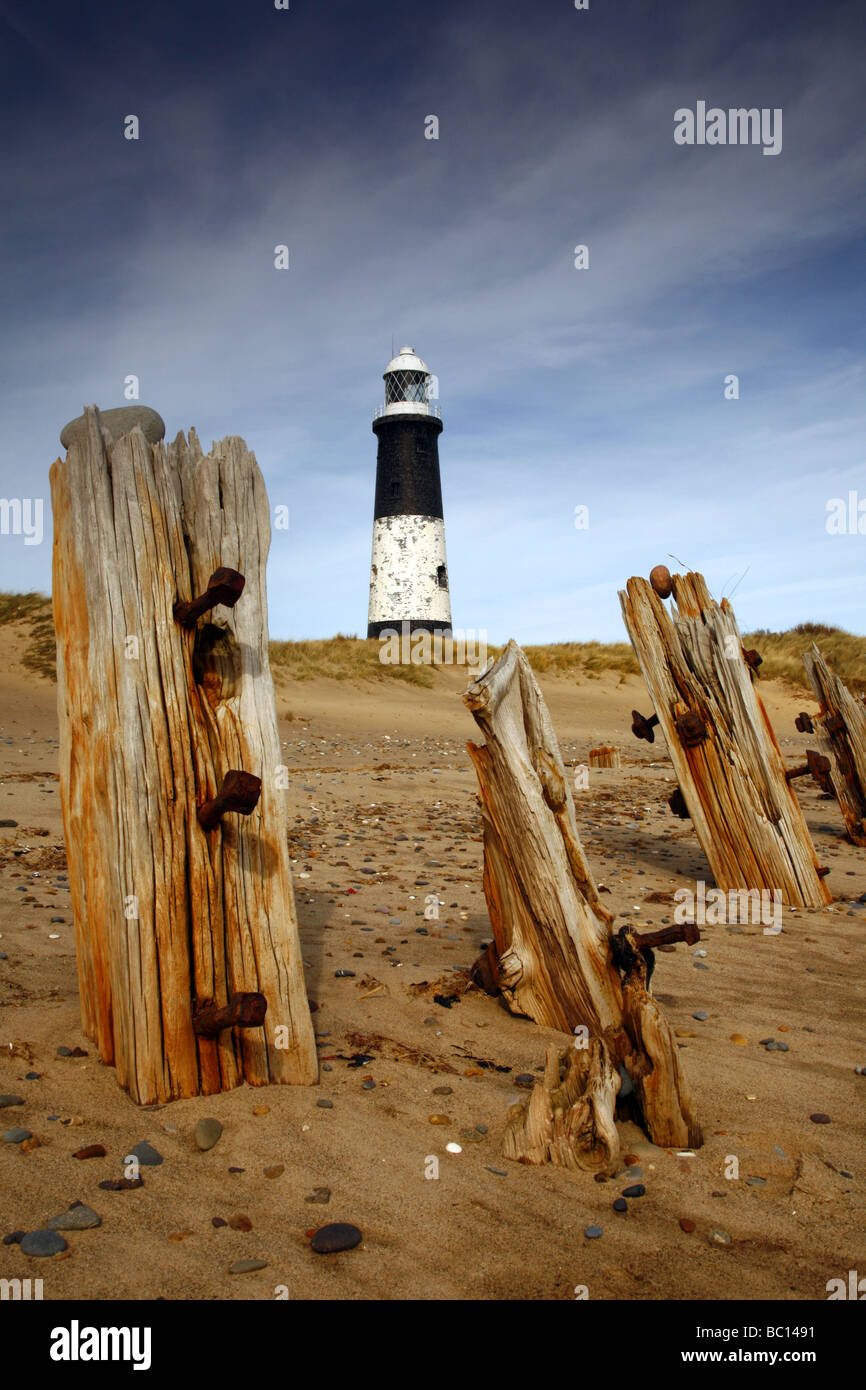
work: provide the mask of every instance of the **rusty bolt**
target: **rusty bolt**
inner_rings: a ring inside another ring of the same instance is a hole
[[[219,568],[210,576],[206,593],[190,601],[182,601],[175,603],[173,611],[175,620],[187,629],[192,628],[199,617],[218,605],[234,607],[241,595],[245,585],[245,578],[237,571],[227,568]]]
[[[831,871],[829,867],[825,867],[819,866],[817,869],[817,875],[822,878],[827,876]]]
[[[647,719],[634,709],[632,715],[632,732],[637,739],[644,739],[650,743],[654,743],[654,728],[659,722],[658,714],[653,714]]]
[[[226,773],[217,797],[204,802],[197,808],[197,817],[202,828],[207,831],[215,829],[226,812],[236,812],[246,815],[250,814],[258,802],[261,791],[261,779],[247,772],[233,770]]]
[[[193,1029],[198,1036],[215,1037],[229,1027],[258,1027],[263,1024],[267,1009],[267,1003],[263,994],[255,992],[235,993],[225,1006],[210,1004],[204,1006],[195,1013],[193,1019]]]
[[[813,733],[814,729],[811,717],[807,712],[802,712],[795,718],[795,728],[802,733]]]
[[[756,649],[743,649],[743,656],[746,663],[752,671],[757,671],[757,668],[763,663],[763,659]]]
[[[696,711],[688,711],[676,718],[676,726],[685,747],[689,748],[696,747],[707,738],[707,730],[703,719]]]
[[[806,757],[806,763],[787,771],[785,775],[788,783],[799,777],[810,775],[816,781],[823,791],[832,793],[832,784],[830,780],[830,771],[831,767],[829,759],[813,750],[807,750]]]
[[[652,570],[650,574],[650,582],[653,589],[661,599],[666,599],[671,595],[672,589],[672,578],[669,569],[663,565],[657,565]]]
[[[690,818],[689,812],[681,788],[678,786],[669,799],[668,804],[672,813],[676,816],[682,819]]]

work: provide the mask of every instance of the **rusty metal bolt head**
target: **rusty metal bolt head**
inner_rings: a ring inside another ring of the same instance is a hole
[[[232,769],[225,775],[217,797],[204,802],[197,810],[197,817],[203,829],[212,830],[217,826],[226,812],[236,812],[246,815],[250,814],[257,804],[261,793],[261,780],[252,774]]]
[[[809,771],[815,781],[824,793],[830,795],[834,794],[833,786],[830,774],[831,770],[830,760],[825,756],[820,754],[813,750],[807,750],[806,757]]]
[[[674,815],[682,819],[690,818],[690,816],[684,796],[680,787],[677,787],[669,799],[668,804],[671,811]]]
[[[237,571],[224,567],[215,570],[209,580],[205,593],[190,601],[177,602],[174,606],[173,613],[175,620],[182,626],[188,629],[194,626],[199,617],[218,605],[234,607],[243,592],[246,578]]]
[[[632,710],[632,732],[636,738],[645,740],[650,743],[654,743],[654,728],[659,722],[659,715],[653,714],[648,720],[637,711]]]
[[[676,718],[676,726],[684,746],[690,748],[700,745],[708,736],[706,726],[702,717],[696,711],[688,711]]]
[[[652,570],[650,574],[650,582],[653,589],[661,599],[666,599],[672,594],[672,578],[669,569],[663,565],[657,565]]]
[[[743,656],[746,663],[752,671],[757,671],[758,667],[763,663],[763,659],[756,649],[743,649]]]
[[[807,712],[802,712],[795,718],[795,728],[802,733],[813,733],[814,729],[811,717]]]

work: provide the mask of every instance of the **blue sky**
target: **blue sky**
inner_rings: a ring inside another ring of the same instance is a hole
[[[704,573],[716,598],[732,589],[742,629],[827,620],[861,633],[866,535],[828,535],[826,503],[853,490],[865,501],[864,223],[866,219],[865,12],[856,4],[593,1],[579,13],[568,0],[457,3],[257,3],[73,6],[0,0],[0,129],[3,170],[0,497],[45,497],[46,539],[40,547],[0,534],[0,589],[50,588],[49,473],[62,425],[86,404],[122,405],[124,377],[139,375],[142,401],[162,413],[170,436],[195,424],[203,441],[240,433],[258,456],[273,504],[290,506],[290,531],[274,531],[268,577],[271,635],[285,638],[365,632],[376,448],[370,425],[392,344],[412,343],[440,379],[443,490],[454,627],[486,631],[491,641],[623,640],[617,589],[671,555]],[[783,152],[767,158],[757,146],[675,146],[674,111],[697,103],[783,109]],[[290,246],[290,270],[275,271],[273,247]],[[123,118],[139,115],[140,140],[123,139]],[[589,245],[589,269],[574,269],[575,244]],[[727,374],[738,374],[740,399],[724,399]],[[439,140],[424,139],[426,115],[439,116]],[[589,529],[573,527],[578,505],[589,506]]]

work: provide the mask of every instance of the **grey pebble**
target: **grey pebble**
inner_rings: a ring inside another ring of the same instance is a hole
[[[317,1100],[317,1108],[330,1109],[334,1108],[334,1104],[332,1100],[328,1098],[322,1097]]]
[[[10,1093],[6,1094],[0,1095],[0,1108],[19,1106],[24,1106],[24,1101],[22,1097]]]
[[[626,1198],[636,1198],[644,1196],[647,1193],[644,1184],[638,1183],[623,1189],[622,1196]]]
[[[601,1237],[604,1229],[596,1225],[591,1225],[585,1228],[584,1234],[587,1239],[597,1239]]]
[[[355,1248],[363,1239],[361,1230],[356,1226],[346,1223],[335,1223],[319,1228],[311,1239],[311,1248],[317,1253],[337,1253]]]
[[[693,1013],[692,1018],[698,1021],[705,1021],[708,1017],[708,1012],[700,1010]]]
[[[102,1224],[100,1216],[90,1207],[81,1203],[77,1203],[72,1205],[65,1211],[49,1219],[45,1224],[45,1228],[51,1230],[81,1230],[95,1228]]]
[[[196,1124],[194,1134],[195,1141],[199,1150],[203,1152],[207,1151],[214,1147],[219,1140],[223,1132],[223,1126],[218,1119],[211,1117],[206,1117],[199,1120]]]
[[[136,1158],[141,1166],[160,1166],[164,1161],[162,1155],[146,1141],[140,1141],[124,1155],[124,1161],[130,1157]]]
[[[24,1254],[36,1257],[50,1257],[67,1249],[67,1242],[56,1231],[49,1229],[39,1229],[24,1235],[20,1243],[20,1248]]]
[[[747,1178],[747,1185],[762,1187],[766,1185],[766,1179],[755,1176],[751,1176]]]
[[[20,1144],[33,1136],[30,1130],[15,1127],[5,1131],[2,1136],[2,1142],[12,1144]]]
[[[143,405],[135,405],[100,411],[100,421],[113,442],[137,426],[141,428],[147,441],[152,445],[165,437],[165,423],[156,411]],[[88,431],[86,416],[80,415],[66,424],[60,434],[60,442],[68,450],[76,440],[86,440]]]
[[[229,1268],[230,1274],[242,1274],[263,1269],[267,1267],[267,1262],[259,1259],[248,1259],[234,1262]]]
[[[485,1169],[492,1174],[503,1177],[508,1176],[507,1170],[502,1170],[485,1164]]]

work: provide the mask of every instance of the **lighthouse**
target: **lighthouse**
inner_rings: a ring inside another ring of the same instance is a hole
[[[388,364],[384,372],[385,400],[375,413],[372,427],[378,441],[376,485],[367,638],[377,638],[386,630],[405,632],[425,631],[451,634],[451,619],[437,438],[442,430],[441,409],[430,401],[431,373],[412,347],[404,346]]]

